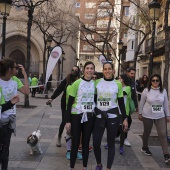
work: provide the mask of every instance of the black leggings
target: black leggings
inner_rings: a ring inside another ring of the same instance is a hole
[[[71,153],[70,166],[72,168],[74,168],[77,156],[78,148],[79,147],[81,132],[82,134],[82,149],[83,163],[83,167],[87,167],[89,152],[89,143],[91,135],[93,128],[94,122],[94,118],[93,116],[88,118],[88,121],[86,122],[81,123],[81,118],[83,118],[79,115],[76,115],[72,114],[71,117],[71,125],[72,143]]]
[[[112,166],[115,154],[115,139],[117,131],[117,130],[119,127],[120,122],[120,118],[119,117],[113,118],[107,118],[105,121],[105,126],[103,127],[100,126],[101,118],[98,118],[96,117],[94,125],[93,136],[93,140],[94,152],[97,163],[97,164],[101,164],[101,144],[102,138],[106,127],[107,131],[107,136],[108,150],[107,167],[109,169],[111,169],[111,165]]]
[[[65,120],[65,115],[66,109],[65,108],[61,108],[62,114],[62,120],[59,128],[58,137],[61,137],[66,123]]]
[[[4,125],[6,126],[2,126],[2,128],[0,128],[0,156],[1,170],[7,170],[8,168],[9,151],[10,143],[12,132],[12,130],[8,128],[8,125]]]

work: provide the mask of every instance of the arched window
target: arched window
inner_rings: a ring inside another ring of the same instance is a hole
[[[25,57],[23,53],[19,50],[17,50],[13,51],[10,55],[9,58],[11,58],[15,60],[17,64],[19,64],[23,65],[24,69],[25,67]],[[23,76],[21,72],[21,70],[19,70],[17,77],[19,78],[23,78]]]

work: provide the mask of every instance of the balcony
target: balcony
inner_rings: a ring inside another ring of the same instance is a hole
[[[156,36],[155,37],[155,51],[163,47],[164,47],[165,38],[163,37],[165,37],[163,29],[162,31],[158,32]],[[151,39],[153,38],[150,38],[146,40],[146,45],[145,52],[148,53],[150,52],[151,48]]]

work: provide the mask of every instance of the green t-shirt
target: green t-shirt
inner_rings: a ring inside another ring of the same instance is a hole
[[[124,102],[126,111],[126,115],[129,116],[130,108],[131,92],[131,87],[129,86],[124,86],[123,89],[123,91],[125,91],[127,95],[124,95]]]
[[[37,86],[38,84],[38,79],[35,77],[33,77],[31,81],[31,86]]]

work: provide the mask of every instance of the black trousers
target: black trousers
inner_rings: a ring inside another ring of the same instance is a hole
[[[58,137],[61,137],[66,123],[65,120],[65,116],[66,108],[61,108],[62,114],[62,120],[59,128]]]
[[[117,131],[117,130],[119,127],[120,122],[120,118],[119,117],[113,118],[109,118],[105,119],[105,126],[101,126],[101,118],[97,118],[96,116],[95,120],[93,132],[93,142],[94,152],[97,163],[97,164],[101,164],[102,163],[101,158],[101,144],[102,138],[106,127],[107,133],[107,137],[108,149],[107,166],[108,169],[111,169],[111,165],[112,166],[115,154],[115,139]]]
[[[94,116],[89,117],[87,122],[85,122],[81,123],[81,118],[83,118],[79,115],[76,115],[72,114],[71,117],[71,125],[72,143],[71,153],[70,166],[72,168],[74,168],[77,156],[78,149],[80,141],[80,137],[82,133],[82,149],[83,163],[83,167],[87,167],[89,152],[89,143],[91,135],[93,128],[94,120]]]
[[[11,137],[13,130],[8,128],[8,125],[4,125],[6,126],[2,126],[2,128],[0,128],[0,156],[1,170],[7,170],[8,168],[9,152],[10,143]]]

